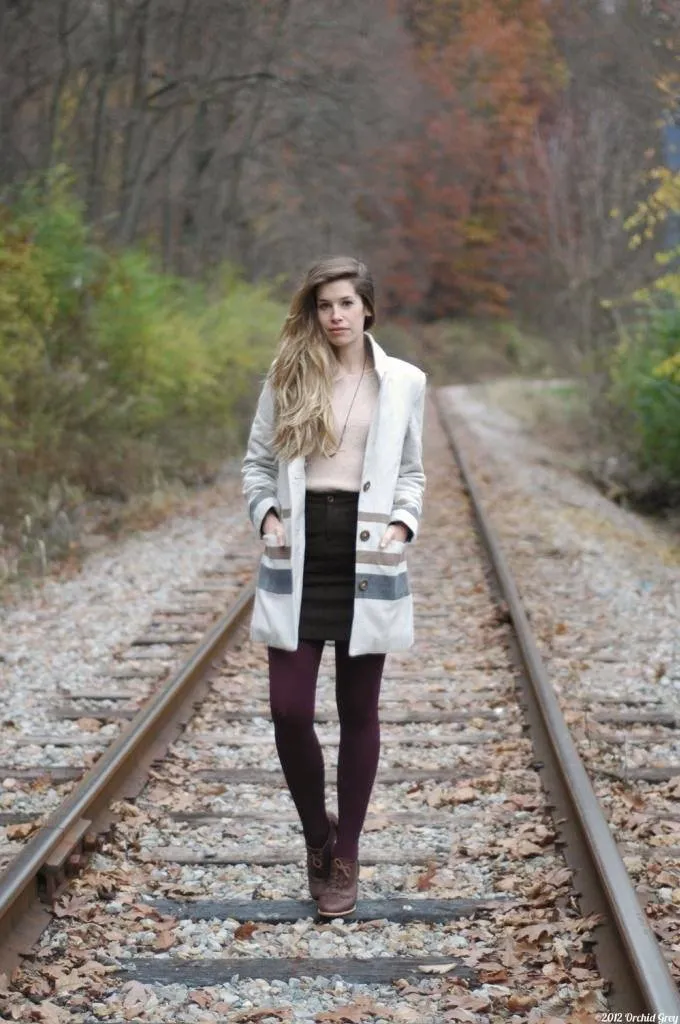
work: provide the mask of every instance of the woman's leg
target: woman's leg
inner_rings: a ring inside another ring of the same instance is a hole
[[[347,643],[336,643],[336,696],[340,725],[340,744],[338,760],[338,809],[339,813],[338,836],[333,853],[335,857],[351,860],[358,859],[358,844],[377,770],[380,750],[380,732],[378,708],[381,681],[385,658],[385,654],[373,654],[349,657]]]
[[[325,808],[325,787],[323,755],[314,728],[314,710],[317,678],[324,642],[301,640],[295,652],[268,647],[270,690],[270,707],[275,729],[276,746],[285,778],[300,817],[307,845],[320,848],[326,842],[329,826]]]

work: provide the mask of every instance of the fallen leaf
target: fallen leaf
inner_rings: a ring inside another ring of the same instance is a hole
[[[465,992],[457,995],[453,1001],[449,997],[443,1007],[447,1010],[451,1009],[455,1010],[476,1012],[489,1009],[491,1008],[492,1002],[490,995]]]
[[[380,831],[390,826],[390,820],[385,816],[376,815],[364,824],[364,831],[370,832],[371,831]],[[362,874],[363,876],[363,869]]]
[[[603,914],[591,913],[586,917],[569,921],[569,927],[578,933],[590,931],[605,921]]]
[[[431,888],[433,880],[436,875],[438,866],[436,862],[430,862],[423,873],[418,876],[416,883],[417,891],[424,891]]]
[[[192,809],[195,805],[195,795],[190,792],[178,792],[177,794],[173,794],[173,802],[172,800],[173,811]]]
[[[553,870],[545,875],[543,881],[547,884],[557,888],[571,884],[572,876],[572,872],[567,868],[561,867]]]
[[[132,981],[125,984],[122,990],[125,994],[122,1004],[126,1011],[131,1011],[133,1015],[146,1006],[153,994],[153,990],[136,981]]]
[[[424,973],[429,974],[443,975],[452,971],[455,970],[457,965],[454,962],[449,964],[440,964],[418,965],[418,970]]]
[[[46,1024],[62,1024],[70,1017],[70,1013],[50,1001],[42,1002],[40,1006],[31,1010],[31,1020],[43,1022]]]
[[[44,973],[54,981],[54,988],[56,993],[61,994],[68,992],[73,992],[80,988],[86,987],[88,983],[87,979],[82,977],[78,970],[72,970],[61,968],[56,965],[50,965],[44,968]]]
[[[480,975],[480,979],[485,984],[495,984],[504,982],[508,979],[508,975],[504,966],[498,963],[489,962],[487,963],[482,962],[477,965]]]
[[[403,996],[407,997],[411,995],[419,996],[423,995],[420,989],[412,985],[404,979],[403,979],[398,979],[393,983],[393,987]]]
[[[473,802],[477,799],[479,794],[471,786],[456,786],[449,794],[449,802],[457,804]]]
[[[537,924],[524,927],[519,929],[515,935],[516,939],[520,941],[525,940],[531,944],[536,944],[541,942],[544,936],[548,939],[558,929],[559,925],[555,923],[542,922]]]
[[[505,1007],[510,1010],[521,1010],[530,1009],[535,1005],[535,1001],[532,996],[522,995],[516,993],[509,996]]]
[[[85,717],[80,719],[76,720],[76,724],[81,730],[89,732],[98,731],[102,728],[102,722],[97,719]]]
[[[40,826],[39,821],[32,821],[30,822],[6,826],[6,833],[7,839],[11,841],[22,840],[28,838],[33,832],[37,831]]]
[[[315,1017],[315,1021],[319,1024],[364,1024],[365,1018],[363,1008],[349,1005],[341,1007],[334,1011],[328,1011],[320,1013]]]
[[[53,906],[53,913],[58,918],[69,917],[73,917],[83,920],[82,916],[84,911],[92,907],[92,901],[90,897],[86,895],[78,896],[68,897],[60,904]]]
[[[508,937],[502,952],[501,959],[503,966],[510,969],[515,968],[519,965],[519,960],[515,953],[515,945],[512,939]]]
[[[32,999],[41,998],[45,998],[49,996],[51,992],[51,987],[48,981],[42,976],[35,976],[30,978],[29,982],[23,989],[24,994]]]
[[[170,931],[163,931],[157,935],[155,942],[153,944],[153,948],[159,951],[165,951],[171,948],[175,943],[175,934]]]
[[[94,960],[87,960],[78,968],[82,973],[98,975],[97,974],[105,975],[110,973],[114,973],[117,969],[114,965],[106,965]]]
[[[526,858],[543,854],[543,849],[538,845],[526,839],[522,839],[514,845],[511,845],[509,848],[512,853],[521,858]]]
[[[541,972],[544,976],[554,981],[565,984],[569,982],[569,978],[561,964],[554,961],[552,961],[543,965]]]
[[[607,1008],[604,1004],[602,995],[596,992],[591,991],[578,996],[577,998],[576,1009],[580,1011],[597,1012]]]
[[[213,997],[208,993],[202,990],[193,990],[188,993],[188,998],[194,1003],[204,1008],[210,1007],[213,1002]]]
[[[475,1022],[479,1019],[474,1014],[462,1007],[454,1007],[445,1011],[446,1014],[445,1021],[468,1022]]]
[[[542,805],[540,798],[537,796],[529,794],[513,794],[508,797],[509,802],[515,804],[518,808],[526,810],[532,810],[536,809]]]
[[[412,1007],[403,1006],[395,1010],[392,1015],[392,1020],[397,1024],[421,1024],[422,1020],[422,1012]]]
[[[234,938],[238,940],[246,940],[251,938],[258,927],[256,923],[252,922],[245,922],[236,929],[234,933]]]

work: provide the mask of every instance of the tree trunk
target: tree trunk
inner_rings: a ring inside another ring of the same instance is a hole
[[[58,39],[61,61],[60,69],[54,85],[47,123],[47,137],[45,145],[45,152],[42,163],[47,170],[51,169],[56,161],[61,110],[63,93],[71,75],[72,65],[69,46],[69,39],[70,31],[68,23],[71,0],[61,0],[58,18]]]
[[[102,69],[102,74],[97,93],[92,131],[92,141],[90,167],[87,192],[87,204],[88,216],[96,222],[100,219],[103,209],[105,185],[104,178],[107,148],[108,123],[107,106],[111,85],[118,61],[117,21],[116,16],[116,0],[107,0],[107,28],[106,51]]]
[[[140,151],[145,154],[148,150],[147,91],[148,67],[149,29],[155,5],[155,0],[143,0],[135,13],[136,24],[134,34],[134,70],[128,118],[124,133],[122,152],[122,170],[118,208],[120,212],[119,230],[118,234],[121,241],[129,237],[129,224],[138,219],[139,209],[138,185],[140,178]],[[133,205],[137,208],[133,211],[129,208]]]
[[[266,76],[271,70],[274,64],[283,30],[291,8],[291,0],[282,0],[277,22],[271,33],[272,42],[265,56],[262,66],[263,75],[258,81],[255,87],[255,96],[247,131],[240,149],[235,158],[232,174],[228,186],[228,194],[222,212],[222,241],[221,248],[223,257],[228,257],[236,220],[240,191],[246,164],[252,150],[254,138],[261,121],[265,106],[269,81]]]
[[[9,19],[7,9],[7,0],[0,0],[0,184],[10,180],[11,176],[10,146],[11,134],[11,99],[7,72],[8,54],[7,27]]]
[[[161,246],[163,267],[168,270],[173,266],[174,258],[173,250],[174,242],[174,205],[172,195],[172,189],[175,149],[166,163],[163,185]],[[173,65],[171,70],[174,78],[178,78],[181,71],[183,40],[186,27],[187,17],[192,0],[184,0],[182,11],[178,21],[176,33]],[[181,107],[178,103],[173,116],[173,134],[177,140],[182,133],[183,113]]]

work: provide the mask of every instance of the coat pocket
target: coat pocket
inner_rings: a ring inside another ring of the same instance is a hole
[[[357,552],[357,566],[364,564],[385,567],[401,567],[404,571],[406,568],[406,543],[399,541],[391,541],[383,548],[378,547]]]
[[[291,559],[291,549],[288,545],[266,544],[260,559],[251,624],[251,638],[284,649],[295,649],[295,616],[293,602],[293,579]]]
[[[290,546],[278,543],[275,535],[265,535],[265,546],[260,561],[257,588],[261,590],[276,594],[292,594],[292,575],[291,552]]]
[[[354,649],[364,651],[384,652],[407,649],[413,642],[413,606],[405,551],[391,550],[389,544],[385,550],[368,552],[357,558],[357,568],[355,599],[355,613],[352,637]]]
[[[356,559],[357,591],[356,596],[360,598],[394,601],[409,594],[410,590],[406,558],[405,545],[401,542],[394,542],[381,549],[357,552]]]

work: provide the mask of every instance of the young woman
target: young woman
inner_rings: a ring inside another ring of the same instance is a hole
[[[357,905],[358,843],[377,770],[380,744],[378,701],[385,654],[410,647],[413,641],[413,609],[404,547],[418,532],[425,481],[422,464],[422,427],[426,379],[421,369],[386,354],[367,330],[375,319],[373,283],[365,264],[351,258],[331,258],[313,264],[292,300],[277,352],[261,393],[243,464],[244,489],[253,525],[264,540],[251,627],[251,638],[268,644],[270,699],[278,755],[305,834],[310,890],[322,917],[348,915]],[[337,773],[338,817],[326,813],[323,756],[314,728],[316,682],[324,641],[334,641],[340,740]]]

